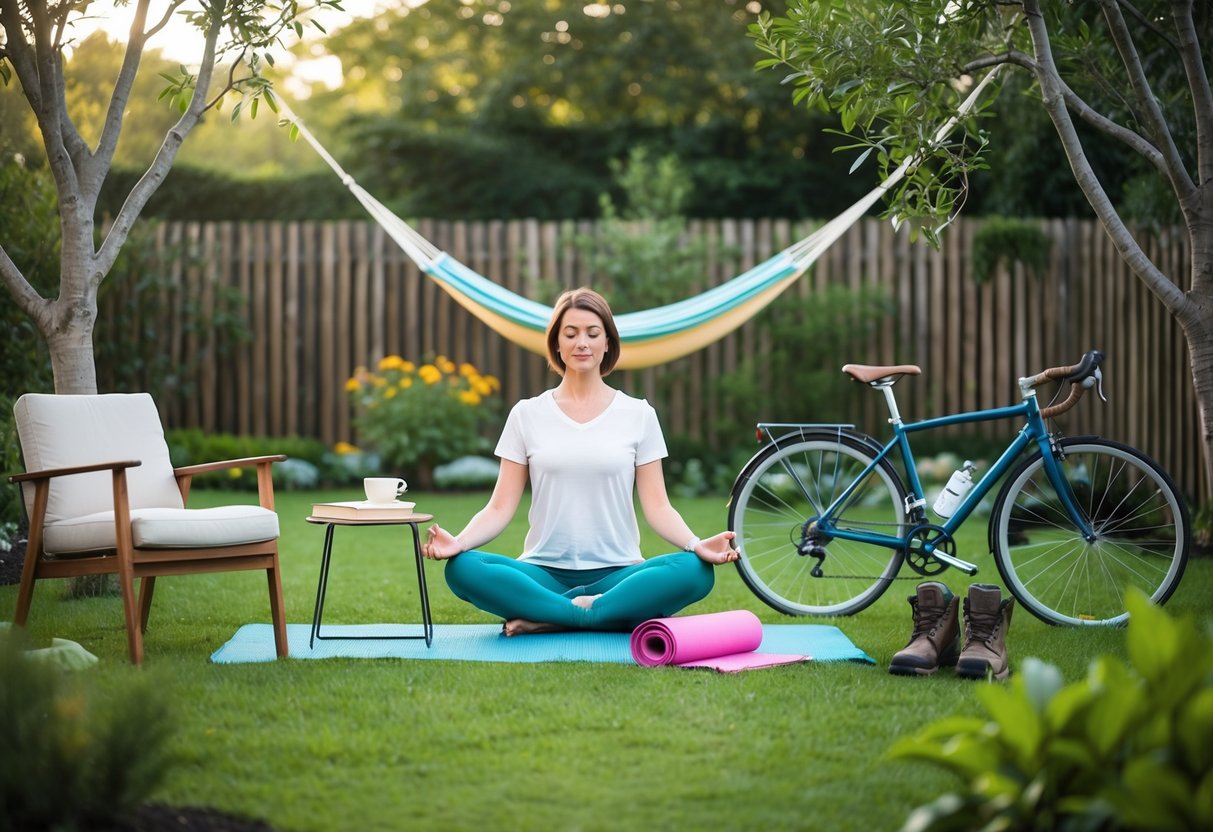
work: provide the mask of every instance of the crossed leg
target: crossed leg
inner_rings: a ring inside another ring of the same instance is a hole
[[[677,553],[655,557],[634,565],[611,570],[586,570],[590,583],[575,582],[579,574],[572,570],[552,570],[492,553],[469,551],[448,560],[444,576],[454,595],[481,609],[506,619],[506,635],[546,631],[554,629],[630,630],[649,618],[668,616],[708,595],[714,583],[713,568],[691,553]]]

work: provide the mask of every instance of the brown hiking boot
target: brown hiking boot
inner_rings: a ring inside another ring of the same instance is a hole
[[[1014,602],[1013,597],[1002,601],[1000,589],[996,586],[987,584],[975,584],[969,587],[968,597],[964,599],[965,642],[956,667],[956,674],[965,678],[980,679],[990,677],[996,680],[1003,680],[1010,674],[1010,670],[1005,639],[1010,624]]]
[[[959,654],[958,599],[944,584],[932,581],[919,584],[915,595],[908,598],[913,611],[913,631],[907,646],[893,656],[889,666],[889,672],[898,675],[928,675],[935,672],[939,667],[955,665]]]

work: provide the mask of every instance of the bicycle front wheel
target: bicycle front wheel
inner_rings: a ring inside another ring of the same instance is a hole
[[[996,501],[991,521],[991,549],[1008,590],[1032,613],[1048,623],[1067,625],[1119,625],[1128,621],[1124,592],[1135,586],[1160,605],[1170,597],[1182,577],[1190,549],[1190,526],[1186,506],[1167,474],[1156,463],[1133,448],[1104,439],[1075,437],[1059,442],[1065,458],[1058,461],[1080,511],[1094,531],[1094,540],[1086,540],[1070,519],[1046,473],[1040,452],[1031,455],[1008,477]]]
[[[866,608],[885,591],[897,574],[904,558],[903,550],[822,537],[815,528],[817,519],[851,483],[855,482],[880,450],[878,444],[864,436],[847,432],[809,431],[791,440],[770,445],[755,456],[739,476],[730,498],[729,528],[735,532],[740,559],[736,562],[742,579],[757,596],[774,609],[790,615],[849,615]],[[883,459],[831,517],[836,528],[902,536],[905,532],[905,488],[895,469]],[[809,549],[825,555],[823,560],[813,557]]]

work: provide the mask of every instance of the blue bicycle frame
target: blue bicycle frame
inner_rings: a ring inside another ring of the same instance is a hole
[[[1088,540],[1094,540],[1093,530],[1078,506],[1070,486],[1063,474],[1054,453],[1034,392],[1025,392],[1023,403],[1016,405],[932,418],[906,424],[902,422],[892,392],[892,382],[871,385],[884,392],[890,412],[894,435],[863,471],[822,513],[817,520],[818,531],[832,538],[882,546],[893,549],[906,549],[910,546],[913,527],[902,537],[861,530],[840,529],[834,526],[834,513],[847,503],[851,496],[884,460],[889,459],[895,449],[900,451],[911,492],[905,507],[906,518],[911,518],[926,502],[908,437],[912,433],[948,426],[1020,417],[1026,419],[1026,424],[994,464],[974,485],[951,516],[938,526],[942,531],[922,542],[920,551],[971,575],[977,573],[977,566],[940,551],[940,543],[949,540],[987,494],[1027,448],[1035,442],[1042,454],[1044,469],[1070,519]]]

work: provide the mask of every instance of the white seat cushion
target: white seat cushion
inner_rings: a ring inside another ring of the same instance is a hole
[[[275,539],[280,535],[277,513],[259,506],[238,505],[224,507],[200,509],[145,508],[131,510],[133,543],[136,548],[192,548],[246,544]],[[46,524],[44,532],[45,551],[54,554],[71,554],[113,548],[116,544],[113,511],[103,511]]]

